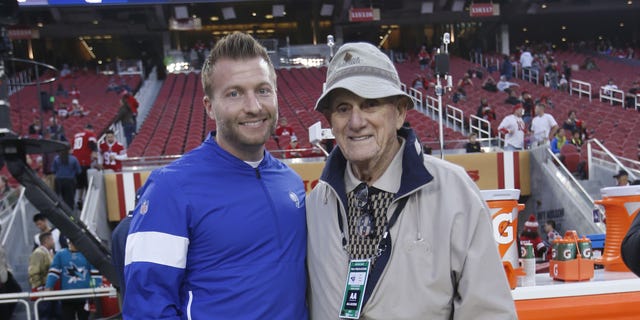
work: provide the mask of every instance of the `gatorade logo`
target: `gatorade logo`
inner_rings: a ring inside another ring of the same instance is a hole
[[[558,264],[554,264],[553,267],[553,272],[554,276],[556,276],[557,277],[559,273],[559,269]]]
[[[511,244],[514,240],[514,230],[511,217],[512,217],[510,212],[508,213],[501,213],[494,216],[493,221],[494,236],[497,243],[500,244]]]
[[[589,248],[585,248],[582,253],[583,257],[588,259],[592,257],[592,250]]]
[[[573,259],[572,258],[572,251],[569,249],[567,249],[563,251],[563,257],[567,260]]]

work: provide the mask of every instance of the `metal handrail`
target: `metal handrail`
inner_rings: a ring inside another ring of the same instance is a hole
[[[45,291],[37,292],[33,293],[32,297],[37,298],[33,306],[34,310],[35,320],[39,320],[39,316],[38,307],[39,303],[43,301],[60,300],[65,300],[83,298],[109,297],[113,297],[117,296],[117,292],[115,288],[111,287],[104,287],[102,288],[76,289],[53,291]],[[44,293],[50,293],[48,294],[42,294]]]
[[[618,167],[628,172],[629,176],[632,180],[636,180],[636,177],[631,170],[624,165],[619,160],[613,153],[611,153],[598,139],[594,138],[588,140],[587,143],[588,163],[588,167],[592,169],[592,149],[591,142],[593,142],[602,149],[605,154],[614,161]]]
[[[24,188],[20,188],[20,193],[16,202],[16,204],[11,210],[11,216],[10,220],[7,224],[7,227],[5,231],[4,229],[4,236],[0,240],[0,244],[4,247],[6,243],[9,234],[16,218],[19,208],[18,204],[19,204],[21,199],[23,198],[25,190]],[[24,236],[26,240],[27,239],[27,235],[25,234]],[[16,192],[15,188],[13,191]]]
[[[589,194],[582,186],[573,175],[562,163],[551,150],[550,148],[546,147],[544,147],[544,148],[549,156],[557,163],[561,164],[559,167],[565,176],[568,176],[573,185],[578,189],[582,196],[588,200],[591,204],[594,204],[594,200]]]
[[[103,297],[107,296],[112,297],[118,296],[115,287],[100,287],[98,288],[76,289],[49,291],[27,292],[14,293],[0,294],[0,304],[9,303],[21,303],[25,305],[28,320],[31,320],[31,312],[28,300],[35,299],[34,308],[35,319],[38,320],[39,316],[37,307],[40,301],[73,299],[78,298]]]

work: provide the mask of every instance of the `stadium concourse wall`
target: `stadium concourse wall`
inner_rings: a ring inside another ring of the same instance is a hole
[[[523,196],[531,195],[530,160],[530,151],[525,151],[515,152],[481,153],[469,154],[453,154],[444,156],[446,160],[462,166],[476,183],[481,190],[512,188],[520,189]],[[110,173],[103,173],[105,208],[108,222],[119,222],[135,205],[135,195],[138,188],[142,186],[150,174],[149,170],[132,172]],[[313,159],[301,159],[283,160],[302,177],[307,193],[316,185],[324,167],[324,161],[319,158]]]

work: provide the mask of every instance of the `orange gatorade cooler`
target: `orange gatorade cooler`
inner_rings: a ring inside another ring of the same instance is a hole
[[[518,212],[524,210],[524,205],[517,202],[520,195],[520,190],[514,189],[505,189],[503,190],[482,190],[481,193],[489,208],[491,213],[494,237],[498,245],[499,250],[510,287],[513,289],[517,286],[517,277],[525,274],[519,266],[517,242],[517,228]]]
[[[606,217],[606,228],[605,247],[601,259],[596,259],[596,264],[603,264],[606,271],[630,271],[626,266],[622,260],[620,250],[621,244],[632,222],[640,209],[640,186],[625,186],[621,187],[611,187],[600,189],[603,199],[595,201],[596,204],[604,205]]]

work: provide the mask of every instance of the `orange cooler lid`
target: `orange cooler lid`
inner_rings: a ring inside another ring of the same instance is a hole
[[[511,200],[518,200],[520,196],[520,189],[498,189],[494,190],[480,190],[483,200],[488,201]]]
[[[601,191],[602,197],[606,197],[629,196],[633,196],[640,195],[640,185],[629,185],[631,186],[614,187],[610,187],[602,188]]]

